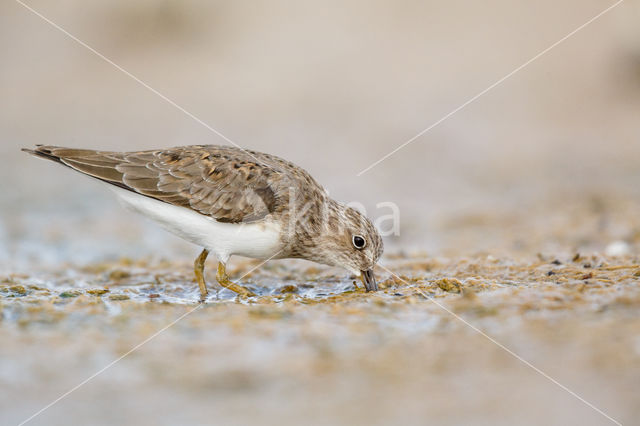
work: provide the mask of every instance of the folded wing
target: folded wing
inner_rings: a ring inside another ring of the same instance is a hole
[[[189,208],[222,222],[239,223],[259,220],[279,209],[283,201],[278,195],[282,176],[276,163],[268,161],[274,157],[230,147],[210,146],[181,147],[162,150],[122,153],[75,149],[51,146],[39,146],[34,150],[23,150],[34,155],[58,162],[78,171],[113,185],[171,204]]]

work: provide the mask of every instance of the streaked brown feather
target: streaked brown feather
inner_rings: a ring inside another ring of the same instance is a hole
[[[78,161],[74,158],[59,157],[63,163],[81,172],[105,181],[121,182],[123,178],[123,174],[113,167],[98,166],[85,163],[87,162]]]
[[[140,194],[168,203],[189,208],[222,222],[239,223],[259,220],[270,214],[281,212],[287,208],[290,188],[298,189],[298,197],[311,190],[322,191],[321,187],[305,171],[286,161],[271,155],[224,146],[189,146],[159,150],[124,153],[97,151],[46,146],[40,146],[33,150],[24,150],[35,155],[59,162],[85,174]],[[303,179],[287,179],[293,174]]]

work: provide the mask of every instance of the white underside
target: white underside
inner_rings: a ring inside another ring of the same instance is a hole
[[[218,222],[212,218],[183,207],[176,206],[116,187],[112,188],[124,206],[153,220],[169,231],[186,240],[207,249],[217,256],[220,261],[226,262],[232,254],[259,259],[267,259],[277,255],[281,248],[280,235],[280,228],[277,224],[264,222],[235,224]]]

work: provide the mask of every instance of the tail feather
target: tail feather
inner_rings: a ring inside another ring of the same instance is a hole
[[[37,145],[35,149],[22,148],[22,151],[41,158],[56,162],[77,171],[103,181],[126,189],[131,190],[123,181],[124,174],[117,170],[117,166],[122,162],[113,155],[104,155],[107,153],[83,149],[74,149],[55,146]]]
[[[26,148],[22,148],[21,151],[25,152],[34,156],[42,158],[59,163],[64,164],[59,157],[54,155],[48,148],[40,145],[38,145],[35,150],[30,149]]]

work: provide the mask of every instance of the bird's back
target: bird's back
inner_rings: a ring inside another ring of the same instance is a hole
[[[268,154],[227,146],[206,145],[177,147],[165,149],[133,152],[114,152],[67,148],[54,146],[38,146],[35,150],[23,149],[28,153],[60,163],[75,170],[126,190],[170,204],[191,209],[200,214],[214,218],[217,222],[234,223],[259,221],[269,215],[275,216],[287,210],[292,196],[298,199],[306,194],[324,192],[321,186],[303,169],[281,158]]]

